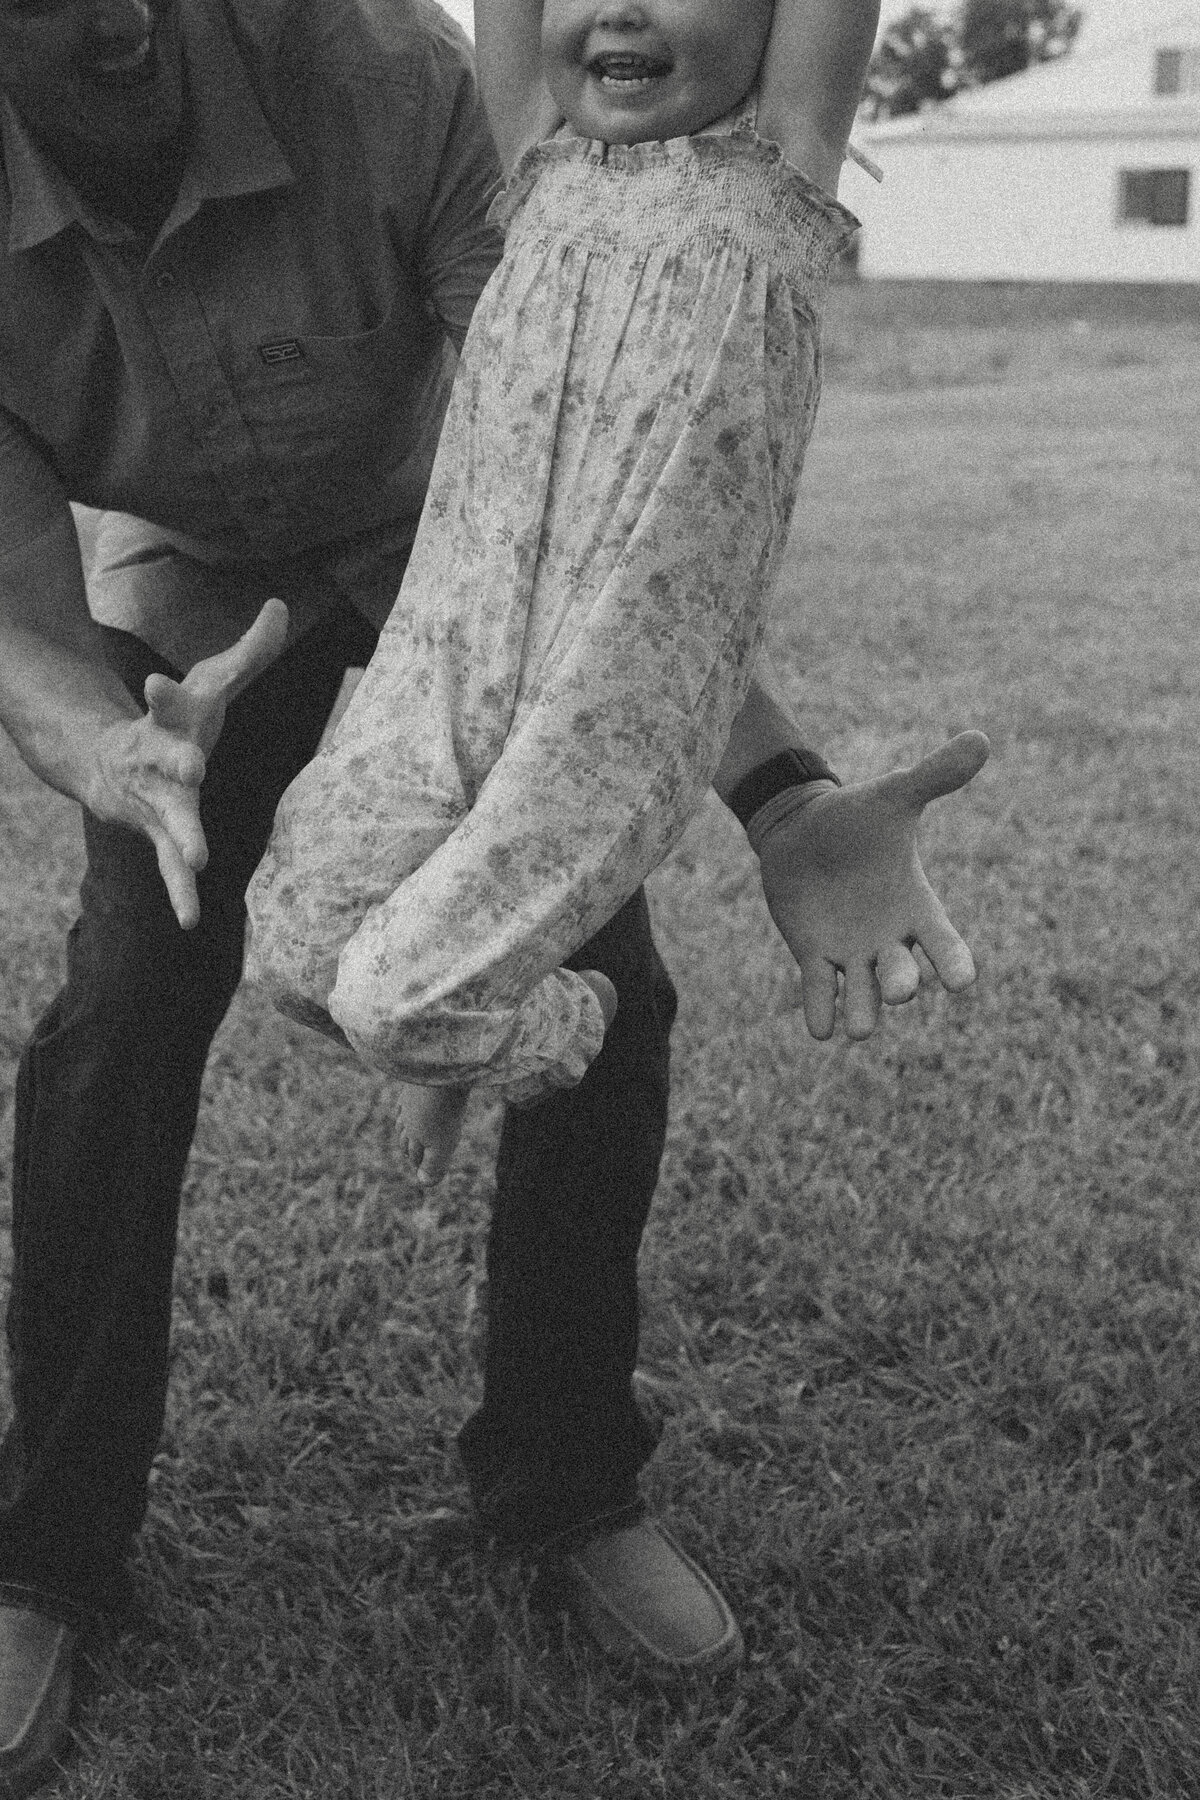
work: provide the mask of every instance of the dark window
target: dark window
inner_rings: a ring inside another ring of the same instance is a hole
[[[1178,95],[1182,88],[1182,52],[1178,50],[1164,49],[1156,52],[1155,63],[1154,94],[1164,96]]]
[[[1120,177],[1119,218],[1124,222],[1144,223],[1159,226],[1186,226],[1189,219],[1190,171],[1186,169],[1144,169],[1122,171]]]
[[[1200,93],[1200,47],[1159,49],[1155,54],[1153,88],[1154,95],[1164,97],[1178,97]]]

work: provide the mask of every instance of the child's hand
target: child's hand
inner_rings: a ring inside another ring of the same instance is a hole
[[[469,1086],[424,1087],[402,1083],[400,1090],[400,1150],[420,1185],[428,1187],[438,1183],[448,1170],[461,1133],[470,1094]]]
[[[848,1037],[868,1037],[878,1022],[880,1004],[900,1005],[916,994],[921,972],[912,950],[919,945],[948,991],[964,990],[976,978],[973,957],[927,882],[916,848],[917,828],[926,803],[963,787],[985,763],[990,747],[982,732],[961,733],[913,767],[850,788],[826,790],[770,828],[758,848],[767,905],[801,970],[805,1019],[812,1037],[827,1040],[834,1030],[839,971],[843,980],[843,1017]]]

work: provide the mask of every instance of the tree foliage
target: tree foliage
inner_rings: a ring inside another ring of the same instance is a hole
[[[1081,11],[1064,0],[963,0],[958,23],[958,40],[962,66],[970,85],[979,85],[1017,73],[1038,61],[1049,60],[1066,52],[1073,42],[1081,21]]]
[[[953,40],[950,28],[927,7],[914,6],[886,29],[875,51],[867,77],[864,102],[871,117],[897,117],[919,111],[926,102],[945,98],[954,89]]]
[[[1071,48],[1081,20],[1081,11],[1068,0],[961,0],[952,12],[944,13],[916,4],[885,30],[871,63],[863,102],[870,117],[900,117],[961,90],[1017,74],[1033,63],[1057,58]]]

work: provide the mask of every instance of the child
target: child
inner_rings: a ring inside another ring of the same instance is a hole
[[[762,638],[772,568],[784,540],[820,390],[819,313],[829,269],[857,225],[832,196],[878,19],[875,0],[635,0],[476,0],[477,47],[484,100],[510,180],[497,208],[507,248],[471,323],[409,571],[376,653],[331,742],[284,795],[269,850],[250,888],[251,972],[285,1012],[346,1038],[366,1060],[414,1085],[401,1101],[409,1156],[428,1179],[444,1170],[471,1083],[520,1101],[578,1081],[600,1047],[616,998],[604,976],[563,967],[673,847],[715,773]]]

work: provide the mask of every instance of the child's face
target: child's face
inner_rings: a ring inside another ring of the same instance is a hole
[[[570,124],[583,135],[621,144],[689,135],[729,112],[753,86],[767,41],[773,13],[773,0],[545,0],[542,30],[543,69],[552,97]]]

